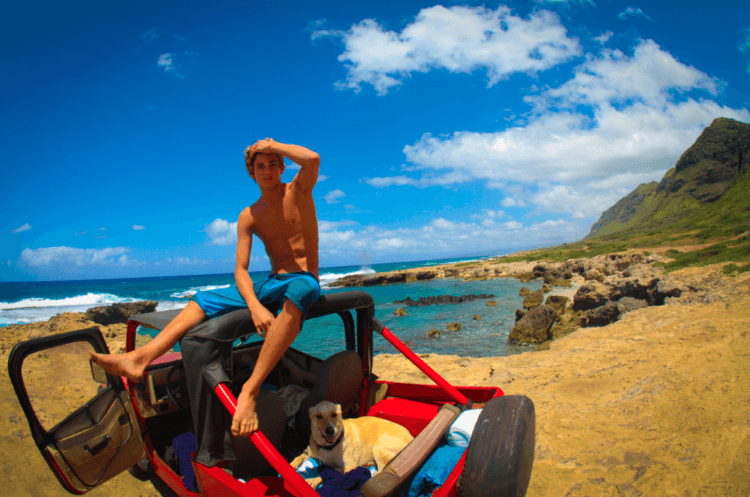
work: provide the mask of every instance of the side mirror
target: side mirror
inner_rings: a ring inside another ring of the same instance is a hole
[[[93,380],[98,383],[106,384],[109,382],[106,371],[99,366],[99,365],[92,361],[90,361],[91,371]]]

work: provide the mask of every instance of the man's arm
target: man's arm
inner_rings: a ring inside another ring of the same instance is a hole
[[[259,141],[251,146],[250,155],[256,152],[275,153],[279,153],[302,167],[293,180],[292,185],[299,190],[305,193],[311,192],[317,181],[319,172],[320,158],[319,154],[304,147],[299,145],[281,143],[269,138]]]
[[[273,314],[260,303],[255,295],[254,286],[248,272],[249,268],[250,254],[252,244],[253,228],[253,218],[249,207],[242,211],[238,219],[237,227],[238,233],[238,238],[236,254],[235,279],[236,285],[247,306],[250,311],[253,322],[260,335],[264,337],[273,322],[274,318]]]

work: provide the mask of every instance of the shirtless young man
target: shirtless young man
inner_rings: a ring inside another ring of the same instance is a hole
[[[196,294],[182,311],[148,344],[125,354],[92,354],[91,359],[108,372],[137,382],[142,381],[146,368],[151,362],[165,353],[188,331],[205,320],[231,311],[247,307],[258,333],[265,338],[253,373],[242,387],[231,427],[234,436],[247,436],[259,428],[255,404],[261,385],[299,333],[308,308],[320,297],[318,242],[318,225],[312,191],[317,181],[320,159],[318,154],[302,146],[280,143],[266,137],[247,148],[245,154],[247,171],[260,187],[261,197],[255,204],[244,209],[239,215],[235,274],[236,288]],[[253,233],[257,235],[264,244],[272,266],[272,274],[255,290],[248,271]],[[287,184],[281,182],[281,175],[284,171],[284,156],[301,166],[293,181]],[[276,318],[263,304],[278,303],[282,305],[280,314]]]

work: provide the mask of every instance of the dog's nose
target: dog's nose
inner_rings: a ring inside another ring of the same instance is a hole
[[[331,436],[335,434],[335,430],[332,426],[328,426],[325,430],[325,434],[328,436]]]

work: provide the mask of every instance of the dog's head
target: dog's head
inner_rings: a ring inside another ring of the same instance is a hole
[[[342,435],[343,431],[342,410],[340,405],[327,401],[322,401],[308,410],[311,421],[312,436],[317,445],[324,448],[334,445]]]

